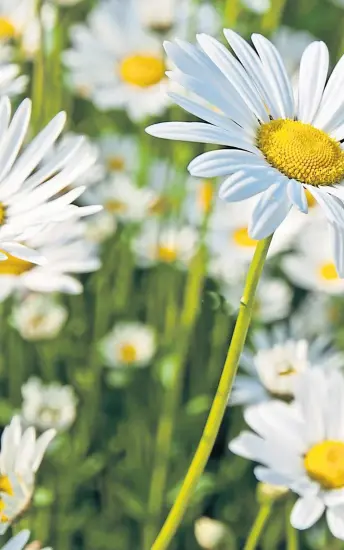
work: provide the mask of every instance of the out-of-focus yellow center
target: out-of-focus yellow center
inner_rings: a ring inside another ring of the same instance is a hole
[[[4,493],[10,496],[14,495],[13,489],[10,481],[8,477],[0,474],[0,496],[3,492]],[[9,521],[9,517],[4,513],[5,508],[5,504],[3,500],[2,501],[1,496],[0,497],[0,521],[1,523],[5,523]]]
[[[212,182],[209,180],[203,180],[200,186],[199,185],[198,202],[200,207],[203,212],[207,214],[210,210],[211,208],[214,195],[214,188]]]
[[[4,224],[6,220],[6,206],[2,203],[0,203],[0,226]]]
[[[137,357],[137,351],[134,345],[129,343],[126,343],[121,346],[120,353],[120,357],[122,362],[125,363],[130,364],[136,361]]]
[[[110,156],[107,160],[107,165],[109,170],[112,171],[123,171],[125,167],[125,161],[123,157],[117,156]]]
[[[340,182],[344,177],[344,153],[341,149],[340,144],[323,131],[299,121],[278,119],[261,125],[258,131],[257,140],[257,145],[271,165],[290,178],[314,186],[335,184]]]
[[[0,252],[7,255],[7,260],[0,261],[0,275],[9,275],[18,276],[32,269],[36,265],[32,263],[13,256],[9,254],[5,251],[0,249]]]
[[[334,263],[330,262],[324,264],[322,264],[319,269],[319,274],[321,278],[327,281],[331,281],[339,279]]]
[[[136,54],[123,59],[119,68],[120,75],[123,81],[129,84],[143,88],[155,85],[163,79],[165,70],[164,59],[152,55]]]
[[[344,487],[344,442],[332,440],[328,440],[315,444],[307,453],[304,458],[304,466],[310,478],[317,481],[326,489],[338,489]]]
[[[177,257],[177,252],[176,248],[172,246],[162,245],[160,247],[159,245],[157,252],[157,256],[159,260],[166,263],[170,263],[176,261]]]
[[[315,198],[313,196],[309,191],[308,189],[305,189],[305,193],[307,201],[308,207],[310,209],[316,206],[317,202]]]
[[[4,17],[0,17],[0,39],[5,40],[3,39],[7,39],[14,38],[16,34],[16,30],[15,27],[12,22],[8,19]]]
[[[245,226],[237,229],[233,232],[232,236],[234,241],[238,246],[247,248],[248,247],[255,247],[257,243],[257,241],[251,238],[248,233],[248,228]]]
[[[126,209],[126,205],[122,202],[115,199],[108,199],[104,204],[104,208],[107,212],[116,214],[117,213],[124,212]]]

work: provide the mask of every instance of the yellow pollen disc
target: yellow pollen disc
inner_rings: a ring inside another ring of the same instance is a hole
[[[257,243],[257,241],[251,238],[248,233],[248,228],[246,227],[242,227],[235,230],[232,235],[233,239],[235,243],[236,244],[241,247],[255,247]]]
[[[104,209],[110,213],[114,213],[114,214],[122,212],[126,210],[126,205],[122,202],[114,199],[110,199],[104,203]]]
[[[129,364],[134,362],[137,358],[137,352],[135,347],[131,344],[127,343],[122,345],[120,351],[120,357],[122,361],[123,362]]]
[[[330,262],[328,263],[322,264],[319,269],[319,274],[322,279],[329,281],[333,281],[339,279],[334,263]]]
[[[169,263],[174,262],[177,258],[177,251],[175,248],[167,246],[162,245],[158,247],[157,253],[158,259],[162,261],[163,262]]]
[[[7,255],[7,260],[0,261],[0,275],[11,275],[18,276],[32,269],[36,265],[32,263],[15,257],[0,249],[0,252]]]
[[[302,183],[318,186],[339,183],[344,177],[344,154],[338,142],[330,137],[324,132],[310,125],[298,121],[277,119],[261,125],[258,131],[257,140],[257,145],[271,165],[289,178],[294,179]]]
[[[16,30],[14,26],[11,21],[6,18],[2,17],[0,17],[0,39],[7,39],[14,38],[16,34]]]
[[[212,203],[212,202],[214,195],[214,188],[212,182],[209,180],[204,180],[200,186],[199,188],[198,201],[200,206],[203,211],[203,212],[208,213],[210,210]]]
[[[123,158],[119,156],[112,156],[108,158],[107,165],[109,170],[112,171],[123,171],[125,167],[125,162]]]
[[[4,493],[10,496],[14,495],[13,489],[10,481],[8,477],[3,475],[0,475],[0,494]],[[10,520],[8,516],[4,514],[5,506],[5,505],[4,501],[3,501],[0,496],[0,523],[6,523]]]
[[[306,201],[307,199],[308,208],[310,209],[316,206],[317,202],[316,200],[311,193],[310,193],[308,189],[305,189]]]
[[[0,203],[0,226],[4,224],[6,220],[6,206],[4,204]]]
[[[304,466],[310,478],[317,481],[326,489],[338,489],[344,487],[344,442],[329,440],[314,445],[307,453],[304,458]]]
[[[129,84],[143,88],[152,86],[158,83],[164,78],[165,66],[163,59],[155,56],[149,55],[136,54],[126,58],[121,62],[119,70],[122,80]]]

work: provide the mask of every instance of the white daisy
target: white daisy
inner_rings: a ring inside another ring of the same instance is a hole
[[[329,529],[336,538],[344,540],[344,430],[343,419],[344,385],[343,375],[336,371],[329,372],[319,369],[311,369],[300,378],[294,404],[288,404],[278,401],[274,401],[249,408],[244,413],[246,422],[256,433],[245,431],[230,443],[230,451],[264,465],[255,467],[254,473],[259,480],[273,484],[286,486],[299,495],[290,517],[291,524],[297,529],[307,529],[317,522],[326,510],[326,517]]]
[[[147,366],[155,354],[156,348],[156,336],[154,330],[150,327],[144,324],[136,322],[127,322],[118,324],[112,330],[100,343],[100,348],[105,364],[110,367],[120,368],[127,367],[142,367]]]
[[[11,316],[11,323],[18,331],[24,339],[32,341],[52,339],[58,335],[65,323],[68,317],[68,310],[54,299],[49,296],[31,294],[26,299],[21,301],[13,308]]]
[[[326,223],[316,220],[313,222],[307,224],[300,234],[296,242],[296,252],[286,256],[282,259],[281,264],[282,269],[292,282],[296,285],[309,290],[321,291],[330,294],[341,294],[344,290],[344,280],[339,278],[339,270],[333,261],[331,247],[327,238]],[[341,249],[341,242],[336,241],[338,234],[331,227],[339,254],[344,257],[344,242]]]
[[[39,379],[35,377],[31,377],[21,388],[23,400],[21,412],[21,416],[25,424],[34,426],[42,431],[53,428],[57,431],[62,431],[68,429],[74,422],[76,415],[76,408],[78,400],[72,387],[55,382],[49,384],[45,384]]]
[[[1,550],[23,550],[27,543],[30,535],[30,531],[26,530],[22,530],[17,534],[7,541],[4,546],[2,546]]]
[[[35,0],[0,0],[0,40],[17,39],[23,36],[28,27],[35,18],[35,7],[36,3]]]
[[[219,545],[224,539],[226,535],[227,531],[226,525],[219,521],[204,516],[200,518],[195,522],[194,532],[197,542],[201,548],[208,550],[216,549]]]
[[[195,178],[191,177],[187,179],[185,186],[186,195],[183,207],[185,217],[192,225],[201,226],[205,219],[215,207],[216,203],[215,198],[217,189],[216,182],[208,179]],[[210,219],[210,224],[213,217],[213,215]]]
[[[300,66],[298,104],[296,109],[292,86],[282,60],[275,47],[261,35],[253,34],[252,39],[256,51],[232,30],[225,30],[225,35],[238,58],[234,57],[221,43],[206,35],[198,36],[199,47],[180,41],[166,44],[166,51],[178,69],[170,73],[171,79],[209,103],[209,108],[194,100],[175,94],[171,94],[176,103],[207,122],[172,122],[148,127],[148,133],[165,138],[217,144],[231,148],[204,153],[191,162],[189,169],[192,175],[199,177],[227,176],[220,189],[220,197],[227,201],[239,201],[259,194],[249,225],[249,236],[258,240],[271,235],[285,219],[294,205],[305,214],[308,208],[305,190],[310,192],[322,208],[333,230],[335,261],[339,274],[344,276],[344,208],[343,203],[344,153],[341,146],[344,130],[341,120],[344,105],[338,92],[344,77],[344,57],[340,60],[327,83],[329,56],[326,44],[314,41],[304,52]]]
[[[97,248],[91,243],[87,242],[84,236],[85,232],[84,224],[75,220],[70,220],[61,224],[52,224],[39,233],[29,239],[26,244],[36,250],[38,254],[46,259],[46,264],[38,266],[27,260],[22,260],[13,256],[9,255],[7,260],[0,263],[0,302],[13,293],[32,291],[37,292],[61,292],[73,294],[80,294],[83,289],[82,284],[75,278],[70,275],[95,271],[100,267],[100,261],[97,252]]]
[[[304,338],[296,339],[289,335],[286,329],[282,327],[276,327],[270,334],[266,331],[261,330],[253,334],[254,353],[245,348],[240,360],[240,365],[246,374],[239,374],[236,378],[230,402],[231,405],[249,405],[279,397],[290,399],[294,396],[297,383],[301,374],[310,368],[319,367],[329,370],[335,370],[343,367],[344,355],[329,347],[329,339],[320,337],[310,343]]]
[[[293,313],[292,324],[295,334],[299,333],[306,337],[314,337],[320,334],[325,335],[330,335],[333,330],[333,324],[339,321],[338,312],[336,306],[336,304],[330,296],[326,294],[320,294],[315,292],[309,294],[300,305],[296,312]]]
[[[107,172],[113,175],[126,173],[129,174],[135,174],[137,170],[139,154],[137,141],[134,136],[110,134],[109,135],[105,135],[98,140],[98,146],[100,151],[100,155]]]
[[[124,7],[116,0],[105,0],[95,7],[88,17],[88,25],[77,25],[72,27],[71,34],[73,49],[64,52],[63,58],[66,65],[70,70],[70,79],[76,88],[81,86],[83,93],[88,95],[99,109],[121,108],[126,110],[129,116],[135,121],[143,120],[146,116],[160,114],[165,108],[168,102],[166,94],[168,83],[165,77],[165,63],[159,40],[144,30],[140,23],[134,2],[128,1]]]
[[[44,432],[40,437],[36,439],[35,429],[32,426],[23,431],[22,430],[19,417],[14,417],[9,425],[4,430],[1,437],[0,466],[0,534],[3,534],[11,523],[23,512],[29,504],[33,493],[35,481],[35,475],[40,465],[46,450],[49,444],[56,434],[54,428]]]
[[[136,257],[137,263],[140,267],[148,267],[160,263],[170,264],[175,263],[183,266],[187,265],[193,257],[197,249],[199,239],[198,232],[190,226],[180,226],[173,223],[163,223],[154,220],[150,220],[144,224],[139,234],[133,239],[132,244],[133,251]]]
[[[262,14],[266,12],[270,7],[271,3],[271,0],[241,0],[241,3],[248,9],[253,12],[258,14]]]
[[[103,242],[110,237],[115,234],[117,227],[117,222],[114,216],[105,211],[86,219],[85,224],[85,238],[92,243],[99,244]]]
[[[41,230],[44,225],[53,221],[62,221],[68,218],[99,211],[99,207],[83,209],[71,204],[85,189],[81,186],[63,195],[59,194],[94,163],[92,158],[80,158],[79,149],[83,142],[82,137],[75,141],[74,146],[59,152],[41,167],[36,168],[42,161],[62,131],[65,121],[65,113],[60,113],[19,153],[27,133],[30,119],[31,105],[30,100],[23,100],[10,121],[10,104],[7,97],[0,99],[0,165],[0,238],[1,258],[5,259],[7,253],[22,259],[34,262],[41,262],[43,257],[22,244],[30,238],[34,232]]]

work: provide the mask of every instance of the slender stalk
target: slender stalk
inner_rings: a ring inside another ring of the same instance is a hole
[[[254,550],[256,549],[261,536],[270,514],[272,506],[271,504],[262,504],[259,509],[257,515],[250,532],[244,547],[243,550]]]
[[[292,526],[290,522],[290,516],[291,510],[294,504],[293,500],[292,502],[287,502],[286,509],[286,542],[287,542],[286,546],[286,550],[299,550],[299,539],[297,530],[295,530]]]
[[[286,2],[286,0],[273,0],[271,3],[270,9],[265,13],[262,19],[262,31],[268,34],[272,32],[277,29],[279,25],[282,18]]]
[[[242,299],[240,305],[238,317],[220,381],[201,439],[180,491],[167,519],[153,545],[151,550],[166,550],[182,520],[190,499],[204,470],[213,447],[225,412],[236,372],[239,359],[243,349],[251,319],[254,302],[255,294],[265,261],[272,237],[268,237],[258,243],[254,256],[249,269]]]
[[[40,15],[40,12],[42,1],[38,0],[36,8],[38,17],[37,18],[40,31],[40,44],[35,56],[32,81],[31,97],[32,101],[32,111],[31,124],[34,135],[41,127],[45,118],[45,104],[44,100],[45,78],[45,63],[44,44],[43,39],[44,31]]]

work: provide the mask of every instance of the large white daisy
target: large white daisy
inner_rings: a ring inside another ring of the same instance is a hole
[[[88,17],[88,24],[73,26],[71,32],[73,48],[65,52],[63,58],[70,71],[70,80],[75,89],[88,97],[101,109],[124,108],[133,120],[143,119],[147,116],[162,113],[168,102],[167,92],[168,82],[165,76],[165,63],[160,41],[141,26],[134,2],[128,1],[125,6],[116,0],[106,0],[97,5]]]
[[[244,413],[246,422],[256,433],[245,431],[230,443],[230,451],[264,465],[255,467],[255,475],[261,481],[274,485],[286,486],[299,495],[298,499],[291,513],[291,524],[298,529],[307,529],[317,522],[326,510],[326,518],[330,530],[335,537],[344,540],[344,417],[343,413],[344,395],[344,382],[343,375],[337,371],[327,372],[322,369],[312,369],[301,376],[293,405],[278,401],[273,401],[248,408]]]
[[[179,40],[174,43],[166,43],[165,48],[176,69],[169,74],[171,79],[199,97],[199,101],[176,94],[170,94],[176,103],[206,122],[175,122],[159,124],[148,128],[148,133],[163,138],[215,144],[226,147],[221,150],[206,152],[192,161],[189,168],[192,175],[200,177],[227,176],[220,189],[220,197],[227,201],[238,201],[258,195],[249,226],[250,237],[259,240],[271,235],[283,221],[294,206],[306,214],[308,210],[306,193],[307,189],[322,208],[333,229],[334,254],[338,273],[344,277],[344,186],[344,153],[341,142],[344,137],[344,103],[339,92],[344,81],[344,55],[339,62],[327,82],[329,59],[328,49],[323,42],[314,42],[304,50],[300,65],[297,105],[291,83],[281,58],[275,46],[262,36],[255,34],[251,37],[255,49],[232,30],[224,30],[225,35],[235,55],[231,53],[218,41],[208,35],[198,35],[198,46]]]

